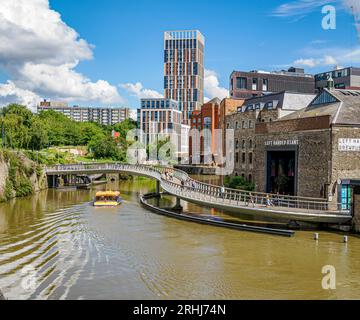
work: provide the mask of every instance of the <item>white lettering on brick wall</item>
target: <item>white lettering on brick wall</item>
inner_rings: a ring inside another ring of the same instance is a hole
[[[338,143],[338,150],[344,152],[350,151],[355,152],[360,152],[360,137],[359,139],[341,138]]]
[[[299,143],[299,141],[297,140],[276,140],[274,141],[267,141],[265,142],[265,146],[281,146],[298,145]]]

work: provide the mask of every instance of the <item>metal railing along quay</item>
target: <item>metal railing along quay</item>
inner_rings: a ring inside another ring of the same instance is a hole
[[[160,183],[162,188],[169,193],[179,197],[183,199],[206,205],[217,205],[218,208],[246,208],[250,211],[258,210],[294,212],[293,213],[330,214],[345,218],[351,218],[350,210],[343,210],[341,204],[337,204],[337,210],[331,210],[329,202],[325,199],[321,199],[253,192],[222,187],[209,184],[192,179],[188,174],[180,170],[171,168],[141,165],[117,164],[79,164],[75,165],[59,165],[46,168],[47,174],[89,173],[96,172],[110,173],[123,172],[146,176],[157,179]]]

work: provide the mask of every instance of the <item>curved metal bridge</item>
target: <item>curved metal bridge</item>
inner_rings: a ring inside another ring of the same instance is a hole
[[[71,174],[128,173],[128,174],[145,176],[156,179],[163,190],[183,200],[204,206],[229,212],[277,219],[285,221],[301,221],[317,223],[344,224],[352,219],[350,210],[342,210],[339,203],[337,210],[331,210],[329,202],[324,199],[318,199],[301,197],[285,196],[238,190],[220,187],[197,181],[193,179],[185,172],[171,168],[147,166],[143,165],[115,164],[78,164],[74,165],[59,165],[45,168],[47,176],[55,176]]]

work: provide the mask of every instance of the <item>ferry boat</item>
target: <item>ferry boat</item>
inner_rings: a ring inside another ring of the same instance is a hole
[[[96,207],[113,207],[118,206],[122,203],[122,199],[120,196],[120,192],[110,191],[100,191],[102,192],[97,192],[94,201],[93,205]]]

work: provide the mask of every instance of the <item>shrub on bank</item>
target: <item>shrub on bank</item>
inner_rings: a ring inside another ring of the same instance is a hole
[[[253,182],[249,182],[244,179],[244,178],[239,176],[231,177],[230,178],[229,176],[225,178],[225,186],[229,188],[242,190],[249,191],[254,191],[255,189],[255,185]]]

